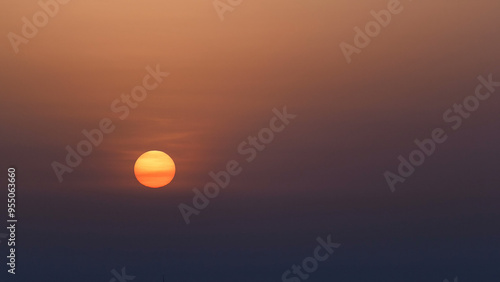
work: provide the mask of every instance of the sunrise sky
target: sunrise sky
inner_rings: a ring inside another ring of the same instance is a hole
[[[311,275],[308,281],[440,281],[458,276],[461,281],[497,281],[499,256],[498,200],[500,123],[498,115],[500,89],[465,120],[459,130],[447,131],[449,139],[392,193],[383,172],[397,171],[399,154],[407,157],[415,147],[414,140],[429,138],[433,129],[447,126],[442,117],[445,111],[475,92],[479,75],[500,81],[499,1],[485,0],[437,1],[400,1],[401,11],[348,63],[339,46],[343,42],[354,44],[355,30],[374,19],[369,11],[387,9],[389,1],[315,0],[244,1],[220,18],[211,1],[118,0],[75,0],[59,5],[59,11],[25,43],[13,48],[8,33],[22,35],[23,17],[30,19],[41,9],[37,1],[0,1],[0,39],[1,132],[0,151],[3,170],[13,165],[18,169],[17,212],[18,274],[6,276],[7,243],[0,238],[0,276],[13,281],[108,281],[123,267],[139,281],[187,281],[281,281],[283,272],[312,254],[318,236],[330,236],[342,246]],[[224,170],[229,160],[237,160],[243,171],[187,225],[177,207],[182,203],[192,204],[193,188],[201,189],[210,179],[209,173]],[[142,186],[134,177],[134,163],[142,153],[152,150],[165,151],[175,162],[175,179],[164,188],[152,189]],[[60,183],[51,163],[65,163],[67,145],[74,147],[85,138],[81,131],[99,128],[101,119],[110,119],[114,128],[71,173],[65,173]],[[238,145],[257,134],[283,106],[296,117],[250,163],[238,151]],[[149,67],[170,74],[156,81],[158,85],[123,118],[110,105],[142,83]],[[0,202],[7,203],[7,192],[1,192]],[[2,204],[0,214],[5,217],[6,204]]]

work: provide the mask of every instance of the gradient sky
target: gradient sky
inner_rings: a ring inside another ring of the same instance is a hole
[[[0,1],[0,43],[1,129],[0,154],[4,171],[12,164],[18,169],[17,277],[6,276],[6,243],[0,243],[1,281],[110,281],[112,269],[124,268],[139,281],[184,281],[281,281],[281,273],[311,254],[316,237],[329,235],[343,245],[306,281],[433,281],[438,282],[458,276],[460,281],[499,281],[499,207],[499,90],[465,121],[408,180],[391,193],[382,173],[397,168],[399,155],[407,156],[415,147],[412,140],[428,138],[435,127],[444,127],[442,113],[474,92],[478,76],[491,74],[500,82],[499,0],[401,1],[403,9],[379,35],[348,64],[338,45],[342,42],[353,44],[354,26],[362,27],[373,18],[369,11],[386,9],[388,1],[309,0],[245,1],[221,21],[211,1],[107,0],[69,1],[16,55],[6,35],[11,32],[21,35],[22,17],[30,17],[41,8],[33,1]],[[228,160],[240,160],[243,170],[199,216],[193,216],[190,226],[184,223],[177,205],[191,202],[194,187],[201,188],[210,179],[207,173],[224,169]],[[80,131],[96,128],[102,118],[110,118],[117,128],[60,183],[51,167],[52,161],[64,162],[67,144],[73,147],[84,138]],[[140,186],[133,174],[134,160],[148,150],[164,150],[176,163],[176,175],[172,183],[158,190]],[[285,107],[297,117],[249,164],[237,151],[237,145],[269,124],[273,109]],[[123,121],[109,109],[111,102],[141,83],[149,65],[171,74]],[[0,200],[4,204],[8,195],[3,189]],[[1,218],[7,217],[2,203]]]

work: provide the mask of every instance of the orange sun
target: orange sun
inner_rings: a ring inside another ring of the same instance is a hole
[[[143,185],[152,188],[157,188],[162,187],[166,185],[171,182],[174,177],[175,173],[175,166],[174,162],[172,158],[163,152],[159,151],[148,151],[140,156],[135,163],[134,170],[135,175],[138,181]]]

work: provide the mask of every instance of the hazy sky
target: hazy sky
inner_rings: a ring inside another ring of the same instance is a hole
[[[446,126],[441,115],[449,108],[474,92],[480,75],[500,80],[499,2],[491,0],[401,1],[402,12],[392,15],[390,23],[348,64],[339,46],[343,42],[354,45],[355,27],[363,27],[374,18],[369,11],[387,9],[388,1],[287,0],[271,1],[244,1],[221,20],[211,1],[111,0],[72,1],[62,6],[16,53],[7,35],[12,32],[22,37],[23,17],[30,19],[42,8],[34,1],[0,1],[0,63],[0,117],[2,170],[14,165],[18,171],[18,274],[6,281],[110,281],[112,269],[126,268],[139,281],[175,281],[281,281],[282,273],[311,254],[318,236],[331,235],[341,246],[307,281],[440,281],[458,276],[461,281],[498,281],[499,228],[495,224],[499,215],[498,162],[500,89],[464,122],[414,173],[391,194],[383,172],[397,170],[399,155],[407,156],[415,148],[414,139],[430,138],[433,128]],[[179,203],[191,203],[194,188],[200,188],[211,179],[207,173],[224,169],[228,160],[238,160],[244,170],[187,226],[178,209]],[[132,173],[135,159],[148,150],[161,150],[172,156],[178,170],[172,183],[162,189],[148,189],[139,184]],[[101,119],[110,118],[116,129],[60,183],[50,163],[64,162],[67,145],[74,147],[84,137],[80,131],[97,128]],[[283,109],[298,116],[249,164],[237,149],[239,144],[269,125],[273,108]],[[123,121],[110,107],[113,101],[142,83],[148,66],[170,73]],[[3,241],[0,245],[1,276],[6,275],[5,257],[8,249]],[[7,192],[2,192],[0,201],[6,202]]]

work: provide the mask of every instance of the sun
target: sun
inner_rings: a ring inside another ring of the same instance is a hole
[[[170,183],[174,177],[176,169],[175,168],[175,164],[171,157],[164,152],[160,151],[153,150],[145,153],[140,156],[135,163],[134,168],[134,172],[137,179],[142,185],[152,188],[157,188],[162,187]]]

